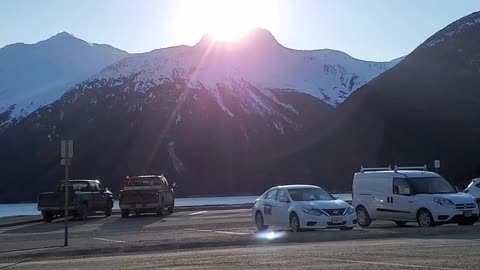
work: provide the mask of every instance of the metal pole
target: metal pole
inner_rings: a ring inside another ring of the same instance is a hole
[[[68,149],[67,151],[66,149],[67,153],[65,160],[65,185],[64,183],[65,191],[65,203],[64,222],[65,227],[64,236],[64,246],[68,246],[68,224],[69,212],[68,208],[69,204],[69,166],[70,160],[68,157]]]

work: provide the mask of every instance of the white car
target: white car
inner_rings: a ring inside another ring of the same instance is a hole
[[[480,203],[480,178],[475,178],[477,179],[473,179],[471,182],[464,191],[464,192],[469,194],[476,198],[477,204]]]
[[[352,230],[356,223],[356,215],[353,207],[341,200],[335,198],[330,194],[318,186],[306,185],[289,185],[274,187],[268,190],[254,202],[252,209],[252,215],[253,221],[258,230],[262,231],[266,229],[270,226],[289,227],[293,233],[306,229],[315,229],[338,228],[342,230]]]

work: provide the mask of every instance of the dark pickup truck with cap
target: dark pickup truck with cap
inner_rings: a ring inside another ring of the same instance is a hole
[[[125,218],[132,214],[138,215],[142,213],[155,213],[159,216],[163,216],[166,209],[169,213],[173,213],[175,204],[174,189],[176,187],[176,183],[170,185],[164,175],[146,175],[142,176],[127,177],[125,186],[120,192],[119,201],[122,217]]]
[[[68,185],[69,189],[68,204],[69,215],[76,217],[81,220],[87,219],[89,213],[97,211],[105,212],[106,217],[112,215],[113,201],[113,197],[112,192],[102,186],[99,180],[70,180]],[[37,200],[38,204],[38,210],[41,211],[44,222],[49,222],[58,217],[64,217],[65,205],[65,182],[62,181],[55,192],[50,192],[40,193]]]

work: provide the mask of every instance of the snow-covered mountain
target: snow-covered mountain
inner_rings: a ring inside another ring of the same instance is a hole
[[[12,179],[28,179],[30,191],[21,193],[32,199],[38,191],[50,188],[63,175],[58,160],[60,138],[72,138],[75,142],[75,166],[71,177],[100,177],[116,193],[120,188],[119,180],[128,175],[163,173],[181,184],[183,195],[211,194],[232,194],[249,191],[253,185],[264,190],[270,182],[272,172],[262,170],[272,161],[301,149],[318,140],[318,135],[330,123],[335,123],[335,106],[343,101],[356,89],[398,62],[378,63],[357,60],[343,53],[330,50],[300,51],[288,49],[279,44],[269,32],[256,28],[241,40],[231,43],[219,42],[206,35],[196,46],[181,46],[161,49],[146,53],[130,55],[114,63],[88,79],[72,87],[56,101],[39,109],[0,132],[0,164],[6,165],[2,173]],[[6,201],[19,194],[11,191],[23,188],[12,182],[0,183],[0,198]],[[301,170],[311,170],[298,163],[294,166]]]
[[[135,89],[144,90],[159,84],[172,77],[180,77],[186,79],[192,87],[201,85],[218,97],[217,88],[220,84],[227,85],[245,83],[260,89],[295,91],[305,93],[318,98],[330,105],[335,106],[341,103],[355,90],[380,74],[397,64],[401,58],[388,62],[371,62],[356,59],[342,52],[327,49],[323,50],[302,51],[285,48],[277,42],[271,33],[262,29],[254,29],[239,41],[230,43],[215,40],[207,35],[195,46],[181,46],[162,49],[125,58],[104,70],[93,79],[114,81],[123,78],[132,78],[135,83]]]
[[[79,82],[84,80],[97,73],[107,66],[126,56],[126,52],[104,44],[92,44],[77,38],[66,32],[62,32],[44,41],[33,44],[27,44],[19,43],[6,46],[0,49],[0,126],[16,118],[26,116],[37,109],[58,99],[72,86]]]

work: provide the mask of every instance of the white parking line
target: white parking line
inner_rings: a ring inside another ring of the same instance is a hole
[[[363,264],[375,265],[390,266],[396,266],[404,268],[413,268],[432,269],[453,270],[458,270],[461,268],[455,268],[437,267],[433,266],[413,265],[408,264],[390,263],[385,262],[365,261],[343,259],[325,258],[321,258],[322,260],[340,262],[356,263]]]
[[[200,212],[196,212],[188,214],[186,215],[191,216],[192,216],[205,213],[209,212],[207,211],[198,211]]]
[[[125,243],[125,241],[116,240],[101,238],[92,238],[96,240],[111,242],[120,243]]]

